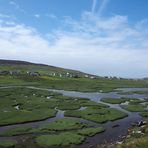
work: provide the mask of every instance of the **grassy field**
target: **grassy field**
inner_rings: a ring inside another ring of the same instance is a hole
[[[148,94],[148,91],[129,91],[127,92],[120,92],[117,94],[125,95],[138,94]]]
[[[18,143],[14,140],[0,140],[0,148],[14,148],[17,144]]]
[[[126,103],[131,105],[135,105],[133,104],[137,105],[135,104],[145,103],[148,101],[144,99],[145,100],[134,98],[130,98],[122,97],[120,98],[102,98],[101,101],[106,103],[113,104],[119,104]]]
[[[84,92],[108,92],[112,91],[116,88],[139,87],[148,87],[148,83],[144,80],[121,79],[113,78],[106,78],[92,75],[84,73],[79,71],[61,68],[57,67],[49,66],[41,64],[37,64],[19,61],[6,61],[0,60],[0,72],[3,71],[4,73],[0,74],[0,86],[25,85],[39,86],[42,87],[57,89],[72,90]],[[34,72],[38,74],[37,76],[31,76],[27,73],[31,73],[29,72]],[[14,72],[14,74],[10,73]]]
[[[69,117],[74,117],[86,119],[94,122],[103,123],[108,121],[112,121],[123,118],[127,116],[127,114],[120,111],[116,109],[110,108],[103,108],[93,107],[89,107],[83,110],[75,111],[66,111],[64,115],[68,117],[71,116]]]
[[[33,121],[42,120],[50,117],[54,117],[56,114],[58,109],[66,111],[65,115],[68,116],[72,116],[72,115],[86,119],[95,121],[100,122],[104,122],[110,120],[115,120],[121,117],[125,117],[126,115],[117,110],[109,108],[110,107],[101,103],[97,103],[88,99],[84,98],[69,97],[63,96],[61,94],[48,91],[44,91],[26,88],[19,87],[17,88],[5,88],[1,89],[0,93],[0,97],[2,97],[0,100],[0,125],[6,125],[11,124],[28,122]],[[87,108],[84,110],[79,110],[82,106]]]
[[[6,125],[22,123],[33,121],[44,120],[42,119],[50,118],[55,116],[58,109],[65,111],[66,118],[59,119],[55,121],[45,124],[35,128],[30,126],[18,126],[14,128],[9,129],[0,134],[0,136],[12,136],[28,134],[40,134],[31,142],[35,143],[32,145],[38,146],[42,145],[43,146],[57,146],[62,145],[62,146],[81,143],[88,136],[92,136],[96,134],[104,131],[105,129],[101,127],[93,127],[89,125],[79,122],[79,118],[86,119],[92,121],[98,122],[99,123],[116,120],[128,116],[124,113],[115,109],[110,108],[106,105],[92,101],[86,98],[68,97],[58,93],[54,92],[34,89],[22,87],[15,87],[13,88],[1,88],[0,95],[1,99],[0,100],[0,125]],[[72,119],[71,116],[78,117],[78,119]],[[84,110],[78,110],[82,107],[84,107]],[[20,145],[20,143],[17,144]]]
[[[57,111],[55,109],[56,104],[57,104],[56,100],[50,99],[52,100],[47,99],[47,96],[49,96],[53,97],[57,95],[58,96],[59,94],[51,92],[34,90],[25,88],[11,88],[9,89],[1,89],[0,94],[1,97],[0,102],[0,125],[5,125],[18,123],[22,123],[32,121],[42,120],[50,117],[54,117],[55,116]]]
[[[11,136],[27,134],[36,133],[43,133],[41,134],[49,133],[53,133],[67,131],[76,130],[74,131],[79,130],[85,128],[87,129],[88,125],[86,124],[84,124],[76,120],[72,119],[62,118],[63,119],[58,119],[55,121],[51,122],[47,124],[40,125],[39,127],[35,128],[34,128],[30,126],[20,126],[6,130],[0,134],[2,136]]]
[[[53,77],[49,77],[48,75],[48,78],[44,76],[35,76],[37,77],[23,75],[21,76],[4,76],[0,75],[0,86],[18,86],[22,85],[33,86],[37,86],[42,87],[55,89],[70,90],[84,92],[108,92],[112,91],[116,88],[120,88],[137,87],[148,87],[148,83],[144,82],[146,81],[140,80],[139,81],[124,79],[126,80],[114,80],[102,78],[93,79],[87,78],[67,78]]]

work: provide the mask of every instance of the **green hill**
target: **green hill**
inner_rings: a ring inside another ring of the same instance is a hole
[[[136,79],[138,80],[131,79],[127,79],[112,77],[101,77],[84,73],[79,71],[67,69],[41,64],[37,64],[23,61],[1,60],[0,61],[0,86],[32,86],[48,88],[57,89],[67,90],[71,90],[85,92],[108,92],[112,91],[116,88],[138,87],[148,87],[148,84],[146,80],[142,79]]]
[[[49,66],[49,65],[33,63],[24,61],[8,60],[0,60],[0,74],[6,74],[17,75],[24,74],[25,75],[29,74],[38,73],[40,75],[52,76],[63,77],[93,77],[93,75],[87,74],[79,71],[68,69],[61,68],[59,67]],[[96,77],[95,75],[94,77]]]

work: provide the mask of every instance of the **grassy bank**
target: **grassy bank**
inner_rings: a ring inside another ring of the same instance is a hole
[[[18,86],[23,85],[27,85],[43,87],[55,89],[71,90],[75,91],[86,92],[108,92],[112,91],[116,88],[120,88],[137,87],[148,87],[148,83],[144,82],[146,81],[140,80],[138,81],[125,79],[125,80],[117,80],[101,78],[92,79],[88,78],[63,78],[57,77],[41,76],[37,76],[35,77],[23,75],[21,76],[0,76],[0,86],[11,86],[16,85]]]

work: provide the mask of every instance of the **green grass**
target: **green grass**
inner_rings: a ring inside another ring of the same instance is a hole
[[[148,117],[148,110],[145,111],[140,113],[141,116],[144,117]]]
[[[101,78],[94,79],[86,78],[68,78],[52,77],[42,76],[32,77],[24,75],[20,75],[22,76],[0,76],[0,86],[25,85],[37,86],[42,87],[56,89],[72,90],[76,91],[85,92],[100,92],[98,91],[106,92],[110,92],[117,88],[137,87],[148,87],[148,84],[143,80],[137,80],[139,81],[125,79],[123,80],[117,80]]]
[[[63,118],[64,119],[60,119],[53,122],[51,122],[47,124],[43,125],[38,128],[41,130],[49,130],[60,131],[71,130],[76,129],[80,129],[84,127],[86,127],[86,125],[82,123],[80,123],[80,122],[73,119],[69,119]]]
[[[117,120],[123,118],[127,116],[127,114],[120,111],[116,109],[110,108],[99,108],[93,107],[89,107],[83,110],[75,111],[66,111],[64,115],[68,117],[74,117],[81,118],[92,121],[100,123],[104,123],[104,122]]]
[[[5,132],[0,133],[1,136],[12,136],[24,134],[32,133],[32,129],[34,129],[30,126],[20,126],[13,128],[3,131]]]
[[[22,123],[34,121],[43,120],[47,118],[54,117],[58,111],[54,108],[58,109],[63,110],[76,110],[80,109],[81,106],[88,107],[90,106],[98,108],[107,108],[108,106],[101,103],[97,103],[88,99],[83,98],[71,97],[62,96],[61,94],[48,91],[45,91],[33,89],[19,87],[17,88],[5,88],[1,89],[0,94],[1,97],[0,102],[0,125],[6,125],[18,123]],[[47,98],[50,97],[50,99]],[[15,108],[18,107],[18,109]]]
[[[53,108],[55,108],[57,104],[56,99],[55,100],[53,99],[54,97],[59,95],[59,94],[51,92],[45,91],[36,90],[24,88],[10,88],[6,89],[1,89],[0,94],[1,97],[0,102],[0,125],[6,125],[11,124],[28,122],[32,121],[41,120],[51,117],[53,117],[55,116],[57,111]],[[19,105],[19,109],[14,108]],[[52,99],[47,99],[48,96],[52,97],[50,98]]]
[[[142,112],[147,111],[145,109],[146,105],[136,104],[138,105],[121,105],[122,108],[131,112]]]
[[[26,134],[33,133],[51,133],[59,131],[64,131],[77,130],[81,129],[85,127],[87,127],[87,125],[80,122],[76,120],[72,119],[62,118],[63,119],[59,119],[55,121],[47,123],[48,124],[44,124],[36,128],[34,128],[30,126],[20,126],[6,130],[0,134],[0,135],[5,136],[10,136]]]
[[[42,147],[60,146],[58,147],[62,146],[65,146],[73,144],[79,144],[83,142],[85,138],[83,138],[85,137],[77,134],[78,133],[67,132],[63,132],[65,133],[61,133],[56,135],[43,135],[36,138],[37,145],[38,144]]]
[[[118,94],[125,95],[140,94],[148,94],[148,91],[128,91],[126,92],[118,92]]]
[[[130,101],[132,99],[128,98],[102,98],[101,101],[106,103],[115,104],[119,104],[123,103],[127,101]]]
[[[78,134],[82,135],[83,136],[94,136],[94,135],[105,131],[105,129],[101,127],[97,127],[99,128],[86,128],[79,130],[78,129]]]
[[[123,103],[127,101],[129,104],[134,104],[132,105],[146,102],[146,100],[142,100],[135,98],[130,98],[122,97],[120,98],[102,98],[101,101],[106,103],[115,104],[119,104]]]
[[[11,148],[16,147],[14,146],[18,143],[16,141],[12,140],[0,140],[0,148]]]
[[[56,111],[51,109],[39,109],[37,110],[30,111],[26,110],[17,111],[5,112],[7,113],[3,112],[0,112],[0,125],[7,125],[11,124],[22,123],[41,120],[51,117],[54,117],[56,115]]]
[[[129,104],[134,104],[132,105],[136,104],[145,103],[146,101],[147,100],[135,99],[131,99],[129,102]]]
[[[56,134],[44,135],[40,136],[35,139],[37,143],[38,144],[42,147],[47,147],[58,146],[60,147],[65,146],[69,146],[73,144],[79,144],[83,142],[87,136],[94,136],[94,135],[105,131],[105,129],[101,127],[94,128],[92,127],[90,128],[84,128],[77,131],[65,132],[60,133]]]
[[[82,105],[80,106],[92,107],[90,106],[95,107],[99,107],[97,108],[101,107],[99,108],[105,108],[110,107],[102,103],[98,103],[94,101],[88,99],[82,98],[80,98],[76,101],[78,102]]]

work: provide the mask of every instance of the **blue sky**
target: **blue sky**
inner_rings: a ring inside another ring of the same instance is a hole
[[[43,63],[68,68],[81,70],[90,73],[97,74],[103,76],[107,75],[112,76],[114,75],[124,77],[144,77],[148,76],[148,15],[148,1],[146,0],[0,0],[0,58],[5,59],[15,59]]]

